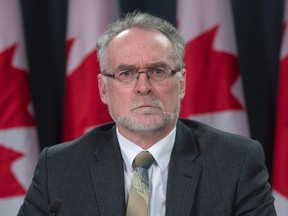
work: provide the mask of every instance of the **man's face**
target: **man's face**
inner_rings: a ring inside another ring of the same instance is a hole
[[[185,68],[177,73],[182,73],[182,78],[177,77],[178,74],[169,77],[163,81],[155,83],[148,79],[145,73],[141,73],[138,80],[131,85],[123,84],[119,80],[99,75],[99,89],[102,101],[108,105],[109,111],[111,116],[118,126],[120,131],[123,130],[137,132],[155,132],[174,127],[180,111],[180,102],[185,93]],[[111,41],[107,48],[107,68],[106,73],[112,74],[121,68],[132,69],[138,69],[149,68],[155,65],[161,65],[166,66],[172,69],[176,69],[173,57],[173,47],[168,38],[158,31],[154,30],[132,28],[124,31]]]

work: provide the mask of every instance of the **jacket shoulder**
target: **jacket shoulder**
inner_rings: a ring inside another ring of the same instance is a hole
[[[113,137],[114,134],[115,136],[115,124],[114,122],[110,122],[102,125],[100,125],[92,129],[78,138],[70,141],[60,143],[53,146],[47,148],[49,153],[49,155],[61,154],[61,155],[65,153],[67,154],[71,154],[71,152],[78,152],[79,154],[84,153],[81,151],[88,151],[90,152],[94,150],[100,142],[100,140],[104,137]]]
[[[221,149],[221,151],[234,151],[238,152],[246,153],[247,151],[254,152],[254,151],[263,153],[262,145],[256,140],[241,135],[235,134],[217,129],[206,124],[193,120],[180,118],[177,126],[180,128],[179,132],[182,133],[181,131],[186,130],[190,131],[192,133],[197,145],[200,150],[209,149],[213,148],[214,150]]]

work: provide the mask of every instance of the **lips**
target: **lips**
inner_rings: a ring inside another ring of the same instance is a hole
[[[159,113],[160,109],[159,107],[153,106],[148,106],[144,105],[146,106],[139,106],[133,109],[132,112],[134,112],[141,115],[155,115]]]
[[[162,104],[160,100],[156,98],[152,97],[148,97],[145,96],[141,97],[137,97],[132,101],[131,106],[130,105],[131,110],[135,110],[139,109],[144,110],[160,109],[161,111]]]
[[[153,108],[151,109],[155,108],[160,109],[160,107],[156,106],[146,105],[142,105],[144,106],[139,106],[134,108],[133,110],[140,109],[150,109]]]

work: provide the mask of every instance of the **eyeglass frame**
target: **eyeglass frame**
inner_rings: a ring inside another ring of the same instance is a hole
[[[116,71],[112,73],[106,73],[105,71],[101,74],[107,77],[112,78],[119,81],[119,82],[124,83],[126,82],[116,77],[115,74],[118,73],[119,73],[127,71],[135,71],[133,72],[137,73],[136,80],[138,80],[140,76],[141,73],[145,73],[148,80],[150,81],[151,75],[148,74],[149,70],[151,70],[159,68],[163,68],[170,70],[170,72],[167,77],[166,77],[162,80],[158,81],[154,79],[151,79],[156,82],[161,82],[165,80],[169,77],[173,77],[176,73],[181,71],[183,69],[172,69],[167,66],[160,66],[156,67],[142,68],[121,69]],[[134,79],[132,79],[131,82],[132,83]],[[125,84],[130,84],[129,82]]]

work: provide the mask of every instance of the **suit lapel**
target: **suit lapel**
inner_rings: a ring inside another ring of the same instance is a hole
[[[174,147],[172,152],[171,159],[169,165],[169,170],[167,187],[166,204],[166,216],[175,216],[179,215],[184,216],[189,215],[192,210],[192,208],[201,171],[201,166],[194,161],[199,154],[199,151],[195,143],[193,133],[192,135],[191,129],[186,127],[182,122],[178,122],[177,127],[177,133]]]
[[[95,160],[91,161],[90,166],[90,171],[94,189],[96,198],[97,199],[100,215],[106,216],[111,215],[124,215],[125,211],[125,198],[124,185],[123,162],[119,147],[115,130],[115,126],[114,128],[110,130],[103,136],[94,152]]]
[[[190,128],[187,127],[182,123],[178,121],[176,138],[169,165],[168,183],[167,184],[166,216],[175,216],[179,215],[184,216],[189,215],[192,210],[194,200],[198,182],[200,177],[201,170],[201,166],[193,161],[199,156],[199,151],[195,143],[193,134]],[[106,132],[94,151],[95,158],[90,163],[90,171],[94,189],[100,213],[103,216],[125,215],[125,200],[124,181],[123,162],[116,134],[115,127]]]

